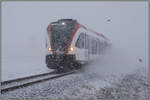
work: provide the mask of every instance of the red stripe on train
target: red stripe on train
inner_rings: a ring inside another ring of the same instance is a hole
[[[51,32],[50,23],[47,28],[48,36],[49,36],[50,44],[51,50],[52,48],[52,41]],[[55,53],[52,49],[52,53],[54,54]]]
[[[101,37],[107,40],[109,40],[109,39],[105,37],[102,33],[99,33],[93,30],[86,28],[84,25],[80,24],[79,23],[79,27],[81,27],[88,31],[89,31],[96,34]]]

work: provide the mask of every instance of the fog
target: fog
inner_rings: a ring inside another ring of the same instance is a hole
[[[87,27],[103,34],[111,40],[112,46],[111,50],[100,58],[98,70],[101,70],[105,68],[105,73],[110,73],[106,71],[107,68],[113,72],[112,68],[120,69],[116,71],[126,71],[126,72],[130,71],[130,68],[133,69],[139,64],[138,59],[141,58],[142,60],[141,66],[148,68],[148,2],[88,2],[4,2],[3,0],[2,5],[2,77],[8,74],[9,70],[17,70],[21,73],[22,72],[14,67],[24,65],[29,66],[34,63],[34,67],[38,66],[42,66],[41,69],[46,68],[45,63],[45,40],[46,28],[49,23],[57,20],[61,18],[68,18],[77,19],[79,23],[83,24]]]

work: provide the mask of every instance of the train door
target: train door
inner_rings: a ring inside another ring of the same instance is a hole
[[[76,45],[77,48],[76,51],[77,52],[76,59],[84,63],[84,62],[88,60],[88,51],[89,50],[85,49],[86,45],[86,34],[84,33],[80,33],[80,34],[75,45]]]
[[[84,36],[85,34],[85,41],[84,39],[85,43],[85,48],[84,46],[85,50],[85,60],[88,61],[89,59],[89,55],[88,51],[89,53],[88,48],[89,44],[88,37],[88,36],[85,32]]]

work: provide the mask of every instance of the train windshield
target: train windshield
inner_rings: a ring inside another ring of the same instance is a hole
[[[68,47],[67,48],[70,39],[72,35],[72,31],[74,27],[75,23],[75,21],[63,21],[59,22],[51,23],[51,32],[52,46],[52,50],[66,51]]]

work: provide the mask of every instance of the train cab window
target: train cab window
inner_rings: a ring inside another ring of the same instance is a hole
[[[75,45],[76,47],[81,48],[85,48],[85,33],[80,33],[80,34]]]

